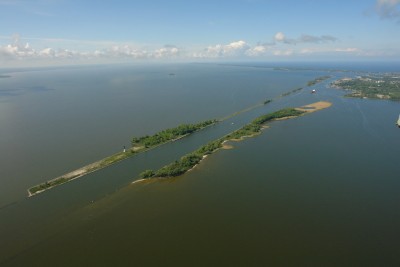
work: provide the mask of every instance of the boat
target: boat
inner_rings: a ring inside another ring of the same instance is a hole
[[[316,90],[314,89],[310,92],[312,93],[316,93]]]
[[[399,117],[396,124],[397,124],[397,125],[400,129],[400,114]]]

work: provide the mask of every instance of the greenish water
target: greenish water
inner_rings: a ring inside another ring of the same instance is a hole
[[[1,80],[2,86],[36,82],[51,90],[2,95],[0,105],[7,113],[1,112],[1,140],[2,151],[1,198],[3,205],[16,202],[0,209],[0,266],[188,266],[396,266],[400,263],[398,246],[400,217],[399,202],[398,155],[400,151],[400,132],[394,124],[400,109],[399,102],[378,101],[342,98],[343,92],[326,88],[328,81],[316,86],[317,93],[313,94],[307,89],[243,114],[184,139],[158,148],[29,199],[24,199],[25,189],[32,185],[107,155],[128,143],[132,134],[146,134],[184,122],[192,122],[224,116],[302,86],[325,72],[309,71],[274,71],[270,69],[195,64],[191,65],[176,65],[63,70],[12,74],[12,78]],[[238,128],[258,116],[283,107],[304,105],[321,100],[332,101],[331,108],[290,120],[275,122],[259,136],[233,143],[235,149],[219,151],[206,159],[192,171],[178,178],[131,184],[142,170],[162,166],[207,142]],[[334,73],[334,77],[343,77],[344,73]],[[50,77],[44,83],[42,77]]]

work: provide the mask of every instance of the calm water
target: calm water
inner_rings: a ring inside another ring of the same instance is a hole
[[[306,266],[397,266],[400,262],[398,240],[400,236],[398,157],[400,150],[400,131],[393,125],[400,111],[400,103],[394,102],[342,98],[342,92],[327,88],[328,81],[316,86],[317,94],[310,94],[310,88],[238,116],[180,141],[163,146],[29,199],[25,198],[27,188],[120,150],[135,135],[149,134],[181,123],[221,117],[302,86],[309,80],[326,73],[319,71],[273,71],[267,64],[256,67],[202,64],[100,67],[10,73],[13,77],[0,79],[0,207],[0,266],[11,266],[118,266],[125,265],[148,266]],[[329,109],[291,120],[276,122],[260,136],[233,145],[236,149],[219,151],[208,158],[193,171],[174,179],[130,185],[145,168],[157,168],[178,158],[188,152],[239,127],[258,116],[283,107],[303,105],[321,100],[331,101],[334,105]],[[338,78],[352,73],[329,73]]]

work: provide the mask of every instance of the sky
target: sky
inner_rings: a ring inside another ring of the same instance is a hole
[[[130,62],[155,62],[248,61],[396,61],[400,60],[400,0],[218,0],[104,0],[100,1],[88,0],[0,0],[0,67],[13,67]]]

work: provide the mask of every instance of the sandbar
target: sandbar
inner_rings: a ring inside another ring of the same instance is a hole
[[[331,104],[333,103],[326,101],[321,101],[297,108],[294,109],[305,112],[310,113],[327,108],[328,108],[333,105]]]

